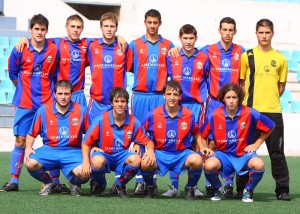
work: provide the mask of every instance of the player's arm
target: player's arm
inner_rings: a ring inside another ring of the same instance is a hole
[[[146,144],[146,147],[147,149],[142,158],[142,160],[146,160],[147,161],[147,165],[155,165],[156,161],[155,152],[154,154],[154,149],[155,147],[154,142],[149,140]]]
[[[22,37],[17,43],[15,46],[15,47],[18,52],[22,52],[25,46],[27,46],[27,50],[29,47],[29,39],[26,37]]]
[[[178,47],[175,47],[171,48],[168,52],[168,54],[174,57],[178,57],[179,56],[180,48]]]
[[[33,146],[35,139],[34,137],[28,134],[27,135],[26,137],[25,148],[24,162],[25,166],[28,160],[29,160],[29,156],[32,154],[35,154],[33,147]]]
[[[285,90],[286,82],[278,82],[278,86],[279,96],[281,96],[284,92]]]
[[[199,147],[201,153],[205,156],[211,156],[215,153],[210,149],[208,148],[205,139],[204,141],[199,133],[198,135],[194,135],[194,139],[196,139],[198,147]]]
[[[125,39],[123,39],[125,38],[119,35],[114,37],[116,38],[116,39],[118,43],[118,46],[123,50],[121,51],[126,52],[127,47],[127,43]]]
[[[83,159],[82,166],[82,172],[84,176],[86,176],[90,175],[91,171],[89,156],[90,158],[90,146],[89,146],[84,143],[82,143],[82,155]]]
[[[243,93],[245,93],[245,80],[244,79],[240,79],[240,82]]]

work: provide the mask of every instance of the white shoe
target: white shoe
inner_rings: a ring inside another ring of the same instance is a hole
[[[196,185],[193,189],[194,189],[195,197],[198,198],[203,196],[204,195]]]
[[[43,196],[47,196],[51,194],[51,189],[53,184],[51,183],[47,184],[43,184],[40,191],[39,190],[39,194]]]
[[[169,186],[169,188],[166,192],[162,194],[162,196],[169,197],[179,197],[180,195],[180,191],[172,185],[173,186]]]

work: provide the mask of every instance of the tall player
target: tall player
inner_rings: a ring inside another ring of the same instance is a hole
[[[209,158],[205,162],[205,173],[207,178],[214,188],[214,194],[211,200],[216,201],[221,200],[221,194],[219,189],[222,185],[218,177],[218,171],[222,172],[224,176],[228,176],[235,172],[240,175],[245,174],[249,172],[249,179],[243,193],[242,202],[253,202],[253,190],[262,178],[265,170],[263,160],[255,153],[260,146],[270,135],[275,126],[274,122],[270,119],[257,111],[246,106],[242,105],[244,95],[241,87],[235,84],[232,83],[223,85],[218,94],[218,100],[225,105],[217,109],[207,118],[201,129],[202,138],[206,140],[211,133],[213,141],[216,148],[214,156]],[[261,132],[257,140],[253,134],[257,131]]]
[[[73,87],[70,81],[64,80],[59,80],[55,85],[54,90],[55,98],[55,102],[44,105],[37,110],[30,129],[26,138],[25,164],[30,174],[36,179],[44,183],[42,188],[39,193],[41,195],[49,195],[53,186],[52,179],[46,171],[56,169],[61,169],[65,176],[69,181],[71,191],[71,195],[80,196],[82,192],[80,185],[88,181],[89,175],[84,174],[81,166],[82,160],[81,143],[83,134],[87,131],[89,124],[87,111],[85,107],[75,102],[71,101]],[[32,149],[35,139],[39,134],[43,139],[43,146],[35,150]]]
[[[132,113],[140,122],[146,114],[148,112],[160,105],[164,103],[162,92],[163,87],[167,80],[167,74],[166,59],[168,50],[174,46],[172,42],[162,37],[158,32],[162,23],[161,18],[161,14],[156,9],[151,9],[145,13],[145,18],[144,23],[146,27],[146,34],[130,43],[127,58],[127,71],[134,72],[134,78],[132,102]],[[135,194],[144,194],[143,181],[141,174],[137,178],[136,188],[134,189]]]
[[[242,53],[245,51],[243,47],[239,45],[233,43],[233,36],[237,33],[236,24],[235,20],[230,17],[224,17],[220,22],[218,31],[221,36],[221,40],[215,44],[205,46],[201,51],[205,52],[209,59],[211,65],[210,70],[208,73],[208,84],[209,98],[207,103],[206,112],[206,119],[216,109],[224,105],[217,99],[218,93],[222,86],[229,83],[234,83],[239,85],[240,64],[241,58]],[[225,197],[232,198],[233,196],[233,181],[234,175],[224,178],[224,189],[223,193]],[[207,181],[205,196],[212,197],[213,189]]]
[[[181,42],[182,46],[177,57],[173,56],[168,56],[167,61],[168,74],[171,79],[181,84],[182,88],[182,97],[179,103],[188,108],[192,111],[196,122],[199,126],[201,123],[200,118],[204,116],[204,103],[207,99],[207,87],[206,76],[209,69],[209,63],[208,58],[206,54],[200,51],[195,48],[195,44],[197,40],[197,31],[194,26],[187,24],[180,28],[179,33],[179,38]],[[163,196],[170,197],[178,197],[180,193],[178,189],[178,183],[179,183],[177,178],[179,175],[171,171],[169,173],[172,184],[169,190],[163,194]],[[195,195],[197,197],[201,196],[202,194],[197,187],[194,187]],[[194,141],[193,137],[191,140]]]
[[[25,49],[21,52],[17,52],[15,48],[10,55],[8,64],[9,76],[11,80],[16,87],[16,89],[12,103],[16,106],[16,110],[14,122],[15,147],[12,152],[11,157],[11,164],[10,168],[11,172],[11,180],[2,187],[0,191],[18,191],[19,189],[18,183],[24,157],[25,145],[25,139],[35,113],[40,106],[54,100],[53,91],[54,83],[56,75],[56,68],[59,58],[59,53],[57,47],[46,39],[46,35],[48,31],[49,22],[47,18],[40,14],[33,16],[30,21],[30,27],[31,37],[28,49]]]

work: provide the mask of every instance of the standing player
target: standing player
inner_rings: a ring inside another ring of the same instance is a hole
[[[36,179],[44,183],[43,187],[38,194],[43,195],[49,195],[53,186],[52,179],[46,171],[56,169],[61,169],[65,176],[69,181],[72,196],[80,196],[82,191],[80,185],[88,181],[89,176],[84,174],[81,166],[82,160],[81,146],[82,136],[87,130],[89,125],[87,112],[86,108],[75,102],[71,101],[73,87],[70,81],[65,80],[61,80],[55,83],[54,91],[56,102],[44,105],[37,110],[30,129],[26,138],[25,164],[30,174]],[[43,146],[35,150],[31,149],[34,143],[34,139],[40,134],[43,139]]]
[[[206,119],[212,114],[214,110],[224,105],[217,99],[218,93],[222,86],[229,83],[234,83],[239,85],[240,61],[242,53],[245,51],[243,47],[239,45],[233,43],[233,38],[237,31],[236,26],[235,20],[230,17],[224,17],[220,22],[218,31],[221,36],[221,40],[217,44],[208,45],[201,49],[201,50],[207,54],[211,65],[210,70],[208,74],[208,82],[209,98],[207,103],[206,112]],[[233,180],[234,176],[232,174],[231,176],[224,178],[224,189],[223,193],[225,197],[232,198],[233,196]],[[207,181],[206,187],[206,191],[205,195],[208,197],[212,197],[213,189]]]
[[[204,140],[211,134],[216,148],[214,156],[209,158],[205,162],[205,173],[207,178],[214,188],[214,195],[211,200],[216,201],[221,200],[221,194],[219,189],[222,185],[218,177],[218,172],[221,171],[224,176],[228,176],[235,172],[240,175],[242,175],[249,172],[249,179],[243,193],[242,202],[253,202],[253,190],[262,178],[265,170],[263,160],[255,153],[260,146],[270,135],[274,128],[274,122],[267,117],[253,109],[242,105],[242,101],[244,96],[242,89],[236,84],[231,83],[229,84],[225,84],[218,93],[218,100],[225,105],[217,109],[207,118],[201,129],[201,134]],[[253,134],[255,131],[259,131],[260,134],[257,140]]]
[[[197,40],[197,32],[194,26],[187,24],[180,28],[179,34],[179,38],[182,44],[182,48],[179,50],[179,54],[177,57],[173,56],[168,56],[167,61],[168,74],[171,78],[173,80],[181,84],[182,88],[182,97],[180,103],[184,106],[188,108],[192,111],[195,118],[195,122],[199,125],[201,124],[200,118],[203,113],[204,107],[204,102],[206,102],[208,93],[207,90],[206,76],[209,69],[209,65],[208,58],[205,53],[199,51],[195,48],[195,44]],[[178,189],[178,181],[179,175],[171,171],[169,173],[172,184],[169,190],[163,194],[163,196],[170,197],[178,197],[180,193]],[[196,197],[202,196],[202,194],[197,187],[194,187]],[[193,137],[191,140],[194,141]]]
[[[275,193],[278,200],[290,201],[291,199],[289,195],[289,172],[284,152],[284,127],[280,102],[280,97],[284,92],[287,79],[288,66],[286,58],[280,53],[273,49],[271,44],[274,33],[274,26],[271,20],[265,19],[260,19],[256,25],[256,34],[258,42],[258,46],[249,50],[242,55],[241,66],[241,75],[240,73],[241,84],[245,94],[244,104],[255,109],[270,118],[275,122],[275,131],[265,140],[271,161],[271,166],[273,178],[275,179],[276,185]]]
[[[129,94],[124,88],[114,88],[111,92],[109,98],[112,106],[112,110],[106,112],[94,119],[91,126],[86,134],[82,145],[83,165],[83,172],[87,174],[92,173],[95,179],[91,194],[95,196],[100,196],[106,186],[105,172],[116,171],[121,175],[117,180],[116,185],[116,189],[120,197],[125,198],[129,197],[125,186],[136,174],[140,167],[141,159],[138,154],[128,151],[129,146],[133,142],[147,145],[147,151],[144,155],[150,158],[150,163],[155,162],[154,149],[153,143],[146,137],[146,133],[138,120],[128,113],[128,106]],[[90,147],[94,145],[99,148],[90,154]],[[149,143],[152,147],[148,147]]]
[[[178,82],[171,80],[164,85],[163,92],[165,104],[156,108],[147,114],[143,123],[146,130],[149,134],[155,145],[155,149],[156,163],[152,166],[146,164],[147,158],[143,159],[141,166],[142,174],[146,184],[146,188],[144,193],[145,197],[152,198],[154,189],[153,178],[154,170],[163,177],[170,169],[179,175],[188,169],[188,181],[186,187],[186,193],[185,197],[187,200],[191,200],[195,199],[194,187],[200,178],[203,164],[202,157],[198,154],[190,149],[193,147],[189,136],[192,134],[202,154],[212,154],[212,152],[202,144],[199,126],[195,121],[193,114],[189,109],[180,105],[179,102],[182,96],[182,90],[181,86]]]
[[[127,71],[134,72],[134,79],[132,101],[132,113],[140,122],[146,114],[146,113],[163,104],[164,102],[162,94],[162,89],[167,80],[167,74],[166,59],[168,50],[174,46],[170,41],[162,37],[158,32],[162,23],[161,18],[161,14],[156,9],[151,9],[145,13],[145,18],[144,23],[146,27],[146,34],[140,38],[131,42],[129,48],[127,58]],[[134,189],[135,194],[143,194],[144,190],[143,180],[141,175],[139,175],[136,180],[137,182],[135,190]]]
[[[25,139],[36,111],[41,105],[49,102],[53,102],[54,97],[53,92],[54,80],[56,76],[55,70],[59,57],[59,53],[57,47],[45,38],[48,31],[48,27],[49,23],[47,18],[40,14],[34,15],[30,21],[31,41],[30,39],[29,49],[25,49],[21,52],[17,52],[14,48],[9,58],[8,69],[10,78],[16,87],[14,98],[12,103],[16,106],[16,110],[14,122],[14,135],[16,136],[15,145],[11,155],[11,180],[2,187],[0,191],[18,191],[19,177],[24,157],[25,143]]]

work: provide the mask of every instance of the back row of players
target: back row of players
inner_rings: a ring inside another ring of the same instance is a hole
[[[158,32],[161,23],[161,15],[157,10],[151,9],[145,13],[146,35],[130,43],[129,47],[123,44],[123,50],[118,46],[115,35],[118,27],[117,17],[111,13],[104,14],[99,21],[103,39],[79,39],[83,27],[83,19],[76,14],[67,18],[66,28],[69,36],[64,38],[45,39],[48,28],[48,20],[40,14],[33,17],[30,23],[32,37],[27,47],[20,52],[14,49],[9,59],[9,76],[17,87],[13,101],[17,107],[14,125],[14,133],[16,141],[11,160],[11,180],[2,187],[1,191],[17,191],[26,142],[26,165],[31,175],[46,184],[39,194],[48,195],[52,191],[60,191],[63,186],[59,185],[59,171],[54,169],[61,169],[69,180],[72,195],[80,195],[81,191],[79,185],[88,179],[92,171],[91,193],[99,196],[106,186],[104,173],[113,170],[121,174],[115,181],[115,189],[120,196],[127,197],[125,185],[138,171],[141,164],[146,186],[136,185],[135,193],[140,193],[140,188],[147,197],[153,197],[156,186],[153,182],[153,169],[157,167],[159,174],[164,175],[168,170],[172,171],[172,186],[165,196],[178,196],[178,175],[182,169],[189,169],[189,177],[186,189],[186,199],[195,199],[195,187],[200,177],[202,168],[202,158],[189,150],[195,140],[195,151],[200,150],[203,158],[213,154],[213,149],[220,150],[235,157],[245,157],[244,152],[253,154],[270,133],[274,125],[272,121],[255,111],[246,109],[246,118],[239,120],[244,114],[241,91],[236,85],[225,85],[229,83],[241,84],[245,95],[244,103],[260,112],[281,115],[279,96],[283,93],[287,75],[287,63],[283,56],[271,48],[271,40],[273,36],[273,24],[270,20],[262,19],[257,23],[256,32],[259,46],[242,56],[244,50],[241,46],[231,43],[236,32],[236,22],[228,16],[220,21],[219,32],[222,40],[216,44],[207,46],[200,50],[194,49],[198,31],[191,25],[187,24],[180,28],[179,36],[182,46],[178,51],[171,42],[161,37]],[[245,159],[244,165],[231,167],[233,160],[228,161],[229,169],[224,170],[225,162],[215,161],[227,159],[216,155],[205,161],[209,163],[206,173],[212,191],[208,195],[214,200],[220,200],[220,183],[217,178],[217,171],[222,168],[229,196],[233,195],[233,179],[232,172],[236,171],[240,175],[247,173],[246,180],[238,176],[238,197],[246,201],[253,201],[253,189],[261,178],[264,171],[263,162],[257,161],[252,165]],[[93,121],[82,145],[83,164],[67,166],[59,163],[55,165],[39,158],[49,156],[33,154],[32,146],[34,137],[41,133],[45,145],[57,148],[81,147],[81,134],[87,131],[87,121]],[[288,171],[282,147],[275,157],[270,153],[274,170],[273,175],[276,181],[276,199],[290,200]],[[88,118],[82,109],[72,102],[67,102],[66,96],[72,92],[72,100],[86,107],[84,88],[85,68],[90,65],[92,80],[88,110]],[[126,71],[134,73],[132,104],[132,113],[138,120],[132,119],[124,110],[128,101],[127,95],[122,88],[126,88]],[[251,73],[252,66],[248,57],[255,54],[255,63],[261,58],[265,47],[269,48],[270,65],[264,66],[263,71],[259,71],[261,65],[255,65],[256,73]],[[143,146],[135,145],[133,151],[144,153],[141,161],[138,156],[128,152],[120,156],[120,151],[127,149],[131,141],[145,145],[148,149],[143,152]],[[219,118],[214,120],[216,109],[226,104],[225,98],[229,92],[235,92],[228,97],[238,102],[228,102],[223,113],[224,121]],[[160,159],[166,160],[165,155],[156,153],[160,150],[171,153],[171,161],[180,157],[174,165],[168,165]],[[283,123],[274,138],[279,138],[283,145]],[[91,169],[89,163],[89,148],[97,142],[91,156]],[[199,128],[202,124],[202,137],[213,140],[209,144],[200,137]],[[59,81],[54,89],[52,84],[58,80],[70,80],[72,88],[64,81]],[[255,182],[245,187],[250,168],[250,180]],[[43,104],[53,101],[55,94],[56,102],[39,108]],[[52,179],[43,169],[52,170]],[[273,78],[272,83],[264,82],[266,77]],[[272,95],[270,103],[261,102]],[[220,90],[224,84],[227,88],[222,94]],[[144,127],[149,134],[149,140],[144,134]],[[255,138],[254,129],[261,130]],[[135,125],[143,120],[143,127]],[[277,142],[266,146],[271,150],[273,146]],[[176,153],[185,150],[182,157]],[[126,165],[117,165],[115,159]],[[277,173],[278,168],[286,173]],[[169,76],[173,81],[166,83]],[[172,55],[167,54],[172,47]],[[77,111],[77,116],[69,117]],[[144,182],[140,176],[138,183]],[[252,120],[258,125],[253,127]],[[188,121],[183,120],[187,114]],[[218,99],[218,91],[222,95]],[[264,91],[263,84],[268,90]],[[221,130],[225,133],[217,134]],[[195,137],[191,139],[189,133]],[[204,117],[206,121],[203,126]]]

